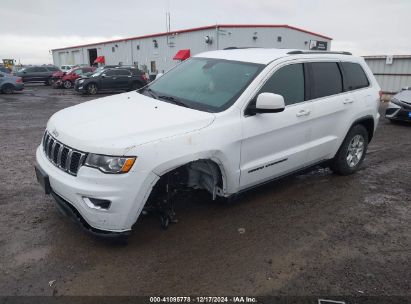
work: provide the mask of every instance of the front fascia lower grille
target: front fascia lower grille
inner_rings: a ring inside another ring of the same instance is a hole
[[[79,169],[84,163],[87,156],[87,153],[77,150],[65,145],[57,140],[46,131],[44,135],[42,144],[44,152],[50,162],[60,169],[72,175],[76,176]]]

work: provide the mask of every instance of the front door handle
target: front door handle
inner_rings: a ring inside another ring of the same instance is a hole
[[[350,104],[354,102],[354,99],[350,98],[346,98],[343,103],[346,104]]]
[[[307,116],[309,115],[311,111],[310,110],[306,110],[304,109],[299,111],[296,113],[297,118],[298,117]]]

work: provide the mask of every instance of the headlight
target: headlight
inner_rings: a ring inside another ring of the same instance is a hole
[[[80,84],[84,82],[84,79],[80,79],[79,81],[79,85]]]
[[[96,168],[105,173],[127,173],[132,167],[137,157],[119,157],[109,156],[94,154],[90,153],[85,161],[85,165],[91,167]]]
[[[393,97],[393,99],[392,97],[390,101],[395,104],[401,106],[401,102],[396,98]]]

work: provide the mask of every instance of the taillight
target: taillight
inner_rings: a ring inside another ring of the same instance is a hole
[[[16,83],[22,83],[22,81],[23,83],[22,78],[18,77],[16,80]]]
[[[142,80],[146,82],[148,81],[148,79],[146,75],[144,74],[142,74],[141,77]]]
[[[381,99],[383,95],[383,90],[382,92],[380,89],[379,94],[380,99]]]

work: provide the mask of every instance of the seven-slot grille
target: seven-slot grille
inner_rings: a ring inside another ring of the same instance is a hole
[[[45,154],[50,161],[56,166],[62,170],[72,175],[76,176],[79,169],[83,164],[87,155],[86,153],[73,149],[65,145],[58,141],[54,138],[46,131],[43,138],[43,149]]]

